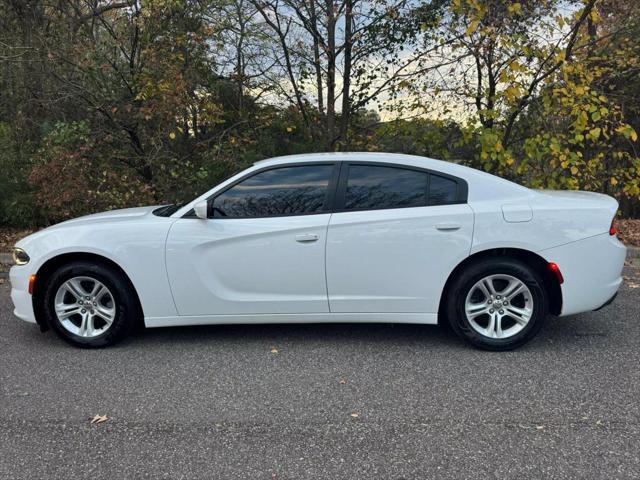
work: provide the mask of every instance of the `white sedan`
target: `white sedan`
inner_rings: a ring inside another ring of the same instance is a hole
[[[616,297],[626,252],[612,225],[619,204],[607,195],[575,191],[537,191],[461,165],[415,156],[374,153],[338,153],[291,156],[261,161],[185,205],[125,209],[86,216],[50,227],[17,242],[10,276],[16,317],[52,329],[68,342],[81,347],[103,347],[122,339],[139,321],[148,327],[242,323],[373,322],[434,324],[446,321],[459,336],[476,346],[495,351],[523,345],[539,331],[548,314],[564,316],[601,308]]]

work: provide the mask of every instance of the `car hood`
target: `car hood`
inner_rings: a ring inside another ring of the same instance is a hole
[[[16,243],[17,247],[24,248],[33,242],[44,237],[48,234],[64,229],[68,228],[109,223],[137,222],[144,221],[146,217],[160,218],[152,215],[152,211],[160,207],[158,206],[141,207],[113,210],[84,216],[62,222],[51,226],[30,235],[22,239]]]
[[[134,221],[142,219],[140,218],[151,214],[156,209],[160,206],[147,206],[145,207],[139,207],[107,211],[88,215],[65,221],[48,228],[51,229],[70,226],[76,226],[84,224],[91,224],[109,222],[113,222]]]

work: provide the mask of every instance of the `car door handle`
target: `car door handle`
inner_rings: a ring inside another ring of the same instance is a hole
[[[440,231],[453,231],[457,230],[461,228],[461,226],[459,223],[447,222],[445,223],[440,223],[435,225],[435,228]]]
[[[320,237],[316,234],[300,234],[295,236],[295,238],[297,242],[302,243],[311,243],[317,241]]]

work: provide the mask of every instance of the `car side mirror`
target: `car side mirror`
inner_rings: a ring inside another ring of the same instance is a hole
[[[194,211],[196,216],[201,219],[207,219],[209,218],[208,213],[208,201],[204,200],[199,202],[194,205]]]

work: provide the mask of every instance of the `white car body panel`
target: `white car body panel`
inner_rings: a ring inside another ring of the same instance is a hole
[[[424,312],[437,313],[442,289],[450,272],[469,254],[473,231],[473,213],[469,205],[432,206],[397,209],[344,212],[334,213],[330,221],[326,252],[327,283],[329,287],[329,300],[331,312],[342,313],[357,313],[394,312],[415,313]],[[446,230],[437,230],[440,225]]]
[[[27,265],[11,267],[10,278],[13,288],[26,293],[30,275],[37,272],[45,262],[60,255],[77,252],[99,255],[112,261],[124,270],[135,287],[145,315],[156,316],[177,315],[168,282],[165,264],[165,244],[167,233],[174,220],[155,216],[151,213],[156,207],[144,207],[102,213],[83,217],[59,224],[40,231],[20,241],[18,245],[30,254],[31,260]],[[32,305],[24,305],[32,299],[22,296],[23,300],[16,315],[29,321],[35,321]],[[19,293],[11,294],[20,297]]]
[[[625,246],[615,237],[605,233],[538,252],[542,257],[559,265],[565,281],[561,286],[563,301],[561,316],[597,309],[610,299],[618,290],[622,282],[621,272],[624,265],[626,250]]]
[[[243,314],[158,317],[145,317],[145,324],[148,328],[193,325],[216,325],[239,324],[263,324],[280,323],[284,324],[317,323],[397,323],[418,324],[437,324],[438,315],[434,313],[317,313],[303,313],[301,314]]]
[[[303,313],[329,313],[325,275],[324,248],[330,214],[300,216],[247,219],[223,219],[216,221],[199,221],[195,219],[180,219],[175,222],[168,236],[166,252],[167,266],[174,298],[179,314],[189,316],[209,315]],[[297,236],[314,234],[319,239],[311,243],[297,242]]]
[[[154,206],[89,215],[48,228],[17,242],[30,256],[29,264],[12,267],[10,274],[15,314],[23,320],[35,322],[32,299],[28,292],[29,275],[35,274],[47,261],[66,253],[85,253],[103,256],[121,267],[132,282],[141,301],[147,327],[158,326],[228,323],[308,322],[387,322],[436,323],[440,296],[450,272],[470,255],[496,248],[515,248],[530,251],[558,265],[563,275],[561,316],[596,309],[614,295],[620,284],[626,248],[607,231],[618,206],[613,198],[595,193],[535,191],[494,176],[453,163],[406,155],[362,153],[338,153],[290,156],[260,162],[195,199],[167,218],[153,215]],[[214,219],[182,218],[198,203],[246,175],[267,166],[320,161],[357,161],[393,163],[428,169],[461,178],[468,183],[467,204],[404,208],[255,219]],[[442,231],[435,228],[438,223],[459,223],[460,229]],[[317,235],[319,240],[309,243],[296,242],[296,235]]]

